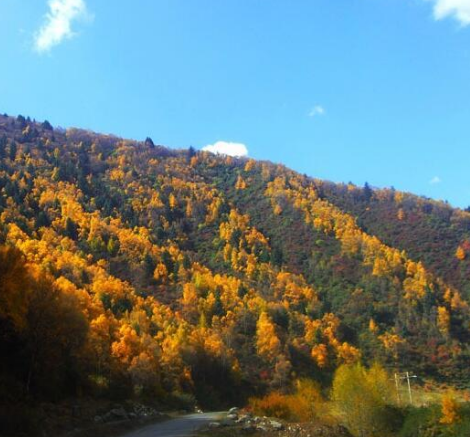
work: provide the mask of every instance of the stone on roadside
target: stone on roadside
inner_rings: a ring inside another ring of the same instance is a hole
[[[272,419],[269,423],[270,426],[275,430],[282,430],[284,427],[285,426],[281,423],[277,421],[273,420]]]
[[[120,408],[115,408],[110,411],[109,413],[110,415],[116,417],[114,418],[125,420],[123,419],[128,419],[128,415],[126,411],[123,407],[118,407]]]
[[[250,423],[246,423],[242,428],[242,431],[245,433],[252,433],[256,432],[256,428]]]
[[[228,419],[225,419],[220,422],[222,426],[228,427],[233,426],[235,425],[235,421],[232,419],[226,418]]]
[[[223,425],[219,422],[210,422],[208,425],[209,428],[212,429],[216,429],[221,427]]]

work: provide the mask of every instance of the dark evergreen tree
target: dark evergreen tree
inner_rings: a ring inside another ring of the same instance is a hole
[[[27,122],[24,116],[20,115],[18,115],[16,119],[16,121],[20,129],[23,129],[27,126]]]
[[[7,138],[5,134],[0,137],[0,159],[2,159],[6,157],[6,154]]]
[[[150,137],[147,137],[145,141],[145,143],[148,147],[152,149],[155,148],[155,145],[153,141]]]
[[[17,150],[17,146],[15,142],[13,140],[10,144],[9,153],[9,157],[11,161],[14,161],[16,158]]]
[[[52,126],[49,122],[50,121],[45,120],[41,125],[41,127],[45,130],[49,131],[53,131],[53,127]]]
[[[364,199],[367,201],[368,201],[372,198],[373,192],[373,191],[368,183],[369,182],[365,182],[365,184],[363,190]]]
[[[65,235],[72,239],[73,240],[77,240],[78,238],[78,227],[76,223],[70,218],[69,217],[66,219],[65,230]]]

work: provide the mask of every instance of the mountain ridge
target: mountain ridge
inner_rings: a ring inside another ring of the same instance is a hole
[[[470,315],[468,306],[469,292],[470,213],[402,192],[337,184],[303,176],[283,166],[246,158],[232,158],[189,149],[173,150],[154,145],[150,139],[139,142],[77,129],[55,130],[48,122],[36,123],[21,116],[16,118],[0,116],[0,227],[1,255],[19,272],[16,278],[3,274],[1,325],[9,334],[2,340],[12,351],[2,371],[3,378],[19,388],[14,397],[25,391],[45,399],[79,391],[109,396],[156,395],[168,400],[189,396],[209,404],[285,386],[293,377],[305,375],[326,383],[339,363],[378,361],[393,369],[414,369],[429,378],[461,381],[468,373]],[[43,295],[67,316],[61,322],[54,313],[38,315],[35,301]],[[44,390],[45,378],[53,369],[57,387]],[[37,324],[53,326],[55,330],[34,331]],[[72,346],[66,339],[71,328],[76,342]],[[12,311],[16,301],[24,311]]]

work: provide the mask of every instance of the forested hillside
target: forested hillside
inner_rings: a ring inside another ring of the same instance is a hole
[[[377,236],[387,244],[407,251],[411,258],[422,260],[431,271],[462,291],[468,300],[470,296],[470,258],[466,258],[470,251],[470,214],[466,211],[455,209],[445,203],[419,197],[408,193],[398,192],[392,189],[371,191],[369,187],[362,188],[326,183],[323,184],[325,196],[346,212],[357,217],[358,223],[364,230]]]
[[[424,377],[459,382],[470,376],[470,310],[470,214],[441,203],[394,191],[339,185],[312,179],[273,163],[219,156],[194,150],[171,150],[154,144],[152,140],[137,142],[76,129],[61,130],[20,117],[0,116],[0,306],[1,348],[6,352],[0,366],[1,398],[11,402],[27,397],[50,400],[83,394],[109,397],[152,396],[168,403],[196,400],[203,405],[241,401],[249,395],[287,386],[293,377],[306,376],[327,384],[338,364],[377,361],[392,369],[410,370]]]

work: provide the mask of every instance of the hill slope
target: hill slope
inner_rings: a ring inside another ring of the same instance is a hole
[[[218,156],[193,150],[171,150],[146,142],[131,141],[75,129],[61,130],[25,119],[0,116],[0,315],[3,348],[9,352],[0,369],[6,400],[27,395],[52,399],[81,392],[104,396],[157,395],[165,402],[194,396],[202,403],[231,402],[255,391],[285,386],[295,373],[327,382],[338,363],[378,360],[393,368],[405,368],[429,377],[459,380],[469,376],[469,282],[470,214],[436,202],[389,190],[376,191],[318,181],[267,162]]]

